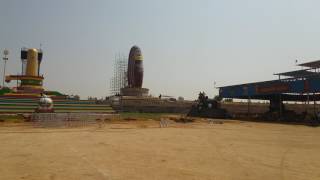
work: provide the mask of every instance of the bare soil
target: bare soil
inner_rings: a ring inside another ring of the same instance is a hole
[[[320,129],[301,125],[290,125],[233,121],[228,121],[222,124],[210,124],[198,121],[193,123],[182,124],[171,122],[167,128],[159,128],[159,121],[133,121],[122,123],[117,122],[109,123],[102,127],[94,126],[79,128],[35,128],[27,124],[16,124],[0,123],[0,180],[9,180],[23,179],[32,180],[72,180],[137,179],[142,180],[159,179],[177,179],[181,180],[192,179],[242,180],[259,179],[273,180],[282,179],[293,180],[320,179]]]

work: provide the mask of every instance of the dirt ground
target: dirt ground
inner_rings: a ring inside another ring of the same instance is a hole
[[[133,121],[124,123],[108,123],[103,127],[93,126],[78,128],[35,128],[26,124],[14,124],[0,123],[0,180],[7,180],[23,179],[32,180],[88,180],[121,179],[125,180],[176,179],[182,180],[191,179],[215,179],[219,180],[230,179],[238,180],[259,179],[273,180],[282,179],[293,180],[320,179],[320,129],[301,125],[292,125],[231,121],[220,124],[210,124],[202,122],[183,124],[171,124],[166,128],[159,128],[159,122],[153,121]]]

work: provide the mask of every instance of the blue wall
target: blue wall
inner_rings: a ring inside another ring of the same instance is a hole
[[[289,79],[269,81],[245,84],[231,86],[221,87],[219,89],[219,95],[224,98],[246,98],[250,97],[268,95],[284,93],[315,93],[320,92],[320,77],[313,77],[305,80],[293,79]]]

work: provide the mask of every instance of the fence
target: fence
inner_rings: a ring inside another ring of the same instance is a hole
[[[85,127],[89,125],[96,124],[100,127],[106,122],[111,120],[118,119],[120,115],[116,114],[107,114],[81,113],[33,113],[31,116],[31,120],[34,124],[34,126],[39,127]]]

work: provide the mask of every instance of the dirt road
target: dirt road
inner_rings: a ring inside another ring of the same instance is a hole
[[[238,180],[259,179],[285,179],[289,180],[300,179],[320,179],[320,128],[315,128],[299,125],[290,125],[244,122],[232,122],[211,125],[204,123],[197,123],[185,125],[177,125],[166,128],[158,128],[158,122],[131,122],[123,124],[108,124],[102,128],[92,127],[68,129],[48,129],[23,126],[14,126],[0,125],[0,180],[7,180],[23,179],[32,180],[69,180],[140,179],[179,179],[183,180],[188,179],[234,179]]]

